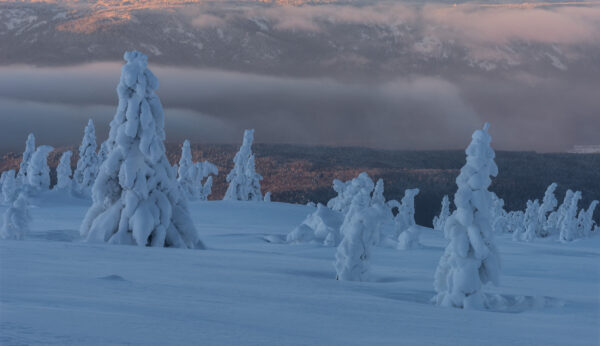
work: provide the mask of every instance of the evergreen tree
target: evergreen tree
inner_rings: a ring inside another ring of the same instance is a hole
[[[17,184],[28,184],[27,176],[28,168],[29,164],[34,153],[36,149],[35,140],[35,136],[31,132],[27,138],[25,151],[23,152],[22,159],[18,173],[17,178]]]
[[[483,285],[489,282],[498,283],[500,268],[498,252],[494,244],[491,215],[492,194],[487,190],[491,183],[491,177],[495,177],[498,173],[498,169],[494,161],[495,154],[490,145],[491,137],[488,132],[489,124],[485,123],[484,129],[475,131],[472,137],[472,141],[466,150],[467,159],[456,181],[458,188],[454,198],[454,203],[457,208],[447,220],[444,232],[449,242],[436,270],[434,286],[437,294],[434,300],[439,305],[452,307],[480,309],[485,307],[485,298],[483,294]]]
[[[87,196],[91,195],[91,189],[98,173],[98,157],[96,151],[97,146],[96,143],[95,128],[92,120],[90,119],[84,131],[84,136],[81,144],[79,148],[79,158],[76,169],[74,173],[74,180],[80,193]]]
[[[179,188],[176,178],[176,172],[168,161],[165,152],[164,113],[159,99],[155,92],[158,87],[158,80],[147,67],[147,57],[139,52],[127,52],[124,57],[127,62],[123,67],[119,84],[117,88],[119,103],[116,114],[110,125],[108,157],[101,167],[92,192],[93,206],[88,210],[80,229],[81,234],[89,241],[95,241],[143,246],[194,248],[204,248],[187,208],[186,201]]]
[[[362,190],[354,197],[341,227],[341,233],[343,237],[336,251],[336,259],[334,264],[337,274],[337,280],[352,281],[365,281],[368,279],[370,261],[372,254],[371,248],[379,242],[380,228],[382,217],[380,209],[370,205],[371,196],[370,191]]]
[[[31,159],[27,167],[27,184],[28,190],[32,193],[37,193],[45,191],[50,188],[50,170],[48,164],[48,154],[54,150],[52,146],[42,145],[37,148],[31,157]]]
[[[9,170],[4,172],[3,172],[1,177],[2,181],[2,200],[4,203],[9,205],[12,204],[17,197],[20,185],[17,179],[16,172],[13,170]]]
[[[56,169],[57,173],[57,183],[54,189],[65,190],[70,190],[72,187],[72,176],[73,172],[71,167],[71,163],[72,151],[65,151],[61,156],[59,164]]]
[[[22,240],[29,231],[29,225],[31,218],[29,211],[29,204],[24,193],[20,193],[16,199],[6,211],[4,215],[2,226],[0,228],[0,238],[5,239]]]
[[[228,175],[226,179],[229,185],[225,195],[224,200],[257,201],[262,201],[263,199],[261,191],[260,182],[263,178],[255,170],[254,156],[251,150],[254,137],[254,130],[245,130],[243,143],[239,151],[234,158],[234,167]]]
[[[435,216],[433,220],[433,225],[435,230],[442,231],[443,231],[446,221],[451,214],[450,211],[450,204],[449,197],[446,195],[442,198],[441,209],[439,216]]]

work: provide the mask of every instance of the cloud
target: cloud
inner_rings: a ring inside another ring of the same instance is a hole
[[[258,142],[311,144],[315,145],[350,145],[397,149],[462,149],[469,140],[471,132],[485,121],[491,121],[495,147],[499,149],[555,151],[566,150],[576,144],[595,143],[599,126],[597,115],[600,104],[594,92],[600,89],[600,81],[547,78],[523,75],[491,80],[481,76],[463,76],[452,80],[434,76],[415,76],[377,82],[342,82],[326,78],[292,78],[210,70],[150,66],[161,82],[158,92],[166,112],[167,140],[177,142],[189,137],[193,142],[238,143],[244,128],[256,128]],[[114,114],[117,102],[115,87],[119,80],[120,63],[103,63],[64,68],[0,67],[0,106],[1,122],[9,135],[2,139],[3,151],[20,147],[29,130],[38,133],[44,142],[55,146],[78,143],[87,118],[95,118],[102,138],[106,135],[108,123]]]
[[[460,98],[458,89],[450,83],[434,78],[419,77],[380,84],[341,83],[330,79],[306,79],[273,77],[230,72],[156,67],[154,71],[162,82],[158,92],[166,111],[168,140],[181,141],[184,137],[196,142],[238,142],[243,128],[256,128],[258,141],[311,144],[350,145],[363,145],[392,148],[433,148],[449,146],[458,147],[471,130],[471,124],[479,122],[475,114]],[[0,82],[0,114],[10,114],[11,122],[3,118],[3,124],[15,135],[2,140],[10,147],[19,146],[28,131],[40,132],[53,145],[79,142],[80,132],[89,116],[95,117],[104,131],[116,105],[115,86],[118,82],[119,64],[94,64],[70,68],[0,68],[4,77]],[[437,132],[436,136],[422,135]]]

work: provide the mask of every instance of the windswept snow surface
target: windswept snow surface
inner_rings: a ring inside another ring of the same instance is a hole
[[[597,345],[600,341],[600,236],[562,244],[556,240],[538,239],[531,243],[512,242],[509,235],[496,236],[496,241],[502,257],[503,271],[500,286],[487,288],[486,292],[503,296],[512,305],[502,312],[469,311],[432,305],[434,272],[446,243],[441,232],[423,230],[421,240],[422,248],[406,251],[374,246],[371,267],[371,282],[336,282],[334,266],[335,248],[314,244],[283,244],[286,235],[315,208],[291,204],[224,201],[190,203],[190,211],[208,250],[140,247],[82,243],[77,230],[89,204],[57,191],[50,191],[31,203],[32,224],[30,232],[23,241],[9,240],[0,241],[0,345],[95,345],[132,344],[155,345],[562,345]]]

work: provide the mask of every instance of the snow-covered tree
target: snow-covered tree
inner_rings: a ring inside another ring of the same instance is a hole
[[[53,189],[66,190],[70,190],[72,187],[72,176],[73,172],[71,166],[72,151],[65,151],[61,156],[59,164],[56,169],[57,175],[57,183]]]
[[[195,198],[201,200],[207,200],[212,191],[213,177],[209,175],[218,176],[218,170],[217,166],[207,160],[202,162],[196,162],[194,166],[195,166],[195,173],[194,177],[196,189],[197,190]]]
[[[507,227],[506,222],[507,213],[504,208],[504,200],[500,198],[494,193],[492,191],[492,206],[491,211],[492,227],[495,233],[503,233],[507,231]]]
[[[44,192],[50,188],[50,170],[48,164],[48,156],[54,149],[52,146],[42,145],[37,148],[32,156],[27,168],[27,179],[29,190],[34,193]]]
[[[333,188],[336,193],[337,191],[337,196],[328,201],[327,206],[336,211],[346,214],[350,207],[355,196],[360,193],[365,193],[370,194],[374,188],[374,184],[372,180],[366,172],[362,172],[355,178],[346,182],[335,179],[333,182]]]
[[[17,178],[18,184],[28,184],[27,175],[29,163],[36,149],[35,140],[35,136],[31,132],[27,138],[25,151],[23,152],[22,159],[18,173]]]
[[[338,196],[329,201],[328,205],[336,207],[333,209],[319,204],[316,211],[311,214],[304,220],[302,224],[289,233],[287,237],[287,242],[292,243],[310,242],[317,243],[321,243],[328,246],[337,246],[340,242],[343,236],[340,229],[344,220],[351,208],[352,200],[358,195],[369,197],[369,207],[373,208],[381,217],[380,224],[384,224],[386,221],[393,222],[393,216],[390,208],[385,201],[383,194],[384,185],[381,179],[375,185],[367,173],[362,172],[358,177],[345,183],[338,180],[334,180],[334,189],[343,185],[344,187],[338,190]],[[350,199],[350,205],[346,204]]]
[[[537,199],[534,201],[527,201],[527,207],[525,213],[524,219],[524,223],[523,227],[525,230],[520,240],[529,241],[533,241],[537,237],[540,232],[539,213],[540,205]]]
[[[84,131],[84,135],[79,150],[79,158],[76,169],[74,173],[74,181],[79,192],[85,195],[91,195],[91,189],[98,173],[98,157],[96,151],[97,146],[96,141],[95,128],[92,119],[90,119]]]
[[[344,219],[344,215],[336,211],[330,209],[321,204],[319,204],[314,212],[308,215],[304,221],[287,235],[286,241],[289,243],[305,243],[310,242],[315,243],[319,243],[330,246],[338,245],[341,239],[340,234],[340,228]]]
[[[401,201],[400,205],[398,209],[398,213],[395,218],[398,229],[400,233],[412,226],[416,224],[414,217],[415,213],[414,198],[419,192],[419,188],[413,189],[407,189]]]
[[[522,235],[525,231],[524,225],[525,215],[523,211],[512,211],[506,214],[506,228],[509,233],[513,233],[513,240],[520,240]]]
[[[229,185],[225,195],[224,200],[257,201],[262,201],[263,199],[260,189],[260,183],[262,176],[255,172],[255,167],[254,156],[251,149],[254,137],[254,129],[245,130],[244,134],[243,143],[239,151],[234,158],[234,167],[228,175],[226,179]]]
[[[540,236],[544,237],[548,236],[550,232],[548,222],[549,215],[555,210],[558,205],[558,202],[555,196],[555,191],[557,187],[557,183],[553,183],[548,186],[546,190],[543,198],[542,203],[539,209],[538,222],[540,226]]]
[[[434,286],[437,294],[434,300],[438,305],[461,308],[467,308],[480,309],[485,307],[485,298],[482,291],[482,286],[488,282],[498,283],[500,271],[499,255],[493,240],[491,213],[492,196],[488,189],[491,183],[491,177],[495,177],[498,173],[498,169],[494,161],[495,154],[490,145],[491,137],[488,132],[489,124],[485,123],[484,129],[475,131],[472,137],[472,141],[466,150],[467,160],[456,180],[458,189],[454,198],[454,203],[457,208],[447,220],[444,232],[449,242],[436,270]]]
[[[264,197],[264,199],[263,197],[264,202],[271,202],[271,192],[267,192]]]
[[[451,215],[450,208],[450,202],[449,198],[446,194],[442,199],[441,206],[441,210],[439,216],[435,216],[433,220],[433,222],[434,230],[441,231],[443,231],[447,218]]]
[[[108,158],[101,166],[92,190],[93,206],[88,210],[80,229],[81,234],[89,241],[95,241],[146,246],[193,248],[205,248],[192,221],[184,198],[176,180],[176,172],[168,161],[165,152],[164,113],[159,99],[155,92],[158,87],[158,81],[154,74],[147,68],[147,57],[139,52],[127,52],[124,57],[127,62],[123,67],[119,84],[117,88],[119,103],[116,114],[110,125]]]
[[[2,173],[1,177],[2,183],[2,201],[6,204],[12,204],[17,197],[19,189],[19,183],[17,179],[16,174],[14,170],[9,170]]]
[[[337,280],[354,281],[364,281],[368,279],[369,264],[371,257],[371,250],[373,246],[379,242],[379,233],[382,216],[380,210],[370,205],[371,198],[369,194],[360,192],[354,197],[341,227],[341,232],[343,238],[336,250],[336,259],[334,264],[337,274]]]
[[[590,204],[587,210],[583,209],[579,211],[578,218],[578,235],[581,237],[589,237],[594,228],[595,222],[593,216],[595,210],[600,201],[594,200]]]
[[[574,193],[572,190],[568,189],[565,194],[562,204],[558,208],[558,209],[553,212],[548,216],[546,224],[546,231],[549,235],[553,234],[560,233],[560,226],[566,216],[568,208],[570,208],[572,199],[573,199]]]
[[[178,181],[186,196],[189,199],[196,200],[194,199],[206,200],[210,194],[212,189],[212,177],[208,176],[211,174],[218,175],[218,168],[213,164],[207,161],[194,163],[192,159],[190,144],[188,140],[185,140],[182,148],[182,152],[178,167],[177,166],[178,176]],[[201,182],[206,178],[205,183]]]
[[[578,213],[578,204],[582,197],[581,192],[577,191],[572,194],[572,198],[569,200],[570,204],[565,210],[563,216],[559,219],[559,223],[558,225],[560,233],[559,234],[559,240],[562,242],[568,242],[573,240],[578,237]]]
[[[415,196],[419,194],[419,189],[407,189],[401,201],[400,207],[398,209],[398,213],[395,218],[396,227],[399,234],[398,237],[398,248],[403,250],[420,247],[419,240],[421,229],[420,227],[416,227],[416,223],[414,217],[415,213],[414,200]]]
[[[2,226],[0,229],[0,238],[5,239],[22,240],[29,230],[30,216],[28,208],[29,208],[29,204],[24,193],[20,193],[16,199],[6,211],[4,215]]]
[[[195,169],[192,157],[190,143],[188,140],[185,140],[182,146],[181,156],[179,161],[178,168],[178,181],[180,185],[188,197],[194,196],[194,173]]]

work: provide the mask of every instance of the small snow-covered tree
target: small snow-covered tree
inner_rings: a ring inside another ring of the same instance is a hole
[[[333,189],[337,192],[337,196],[328,201],[327,206],[336,211],[346,214],[350,208],[350,207],[355,196],[360,193],[366,193],[370,194],[374,188],[374,184],[372,180],[366,172],[362,172],[355,178],[346,182],[335,179],[333,182]]]
[[[29,230],[30,217],[29,208],[29,204],[24,193],[20,193],[16,199],[6,211],[4,215],[2,226],[0,229],[0,238],[5,239],[18,240],[22,240]]]
[[[271,202],[271,192],[267,192],[264,197],[264,199],[263,197],[264,202]]]
[[[491,137],[488,132],[489,124],[485,123],[484,129],[475,131],[472,137],[472,141],[466,150],[467,160],[456,180],[458,188],[454,198],[454,203],[457,208],[447,220],[444,232],[449,242],[436,270],[434,286],[437,294],[434,300],[438,305],[461,308],[481,309],[485,307],[485,298],[481,287],[488,282],[498,283],[500,268],[498,252],[493,240],[492,222],[490,213],[492,201],[492,196],[488,189],[491,183],[491,177],[495,177],[498,173],[498,169],[494,161],[495,154],[490,145]]]
[[[569,208],[570,208],[572,199],[573,199],[574,193],[572,190],[568,189],[565,194],[563,201],[558,209],[553,212],[548,216],[546,224],[546,233],[549,235],[553,234],[560,233],[560,225],[565,217]]]
[[[27,175],[29,163],[36,149],[35,141],[35,137],[33,133],[30,133],[27,138],[25,151],[23,152],[22,159],[18,173],[17,178],[18,184],[28,184]]]
[[[370,206],[370,197],[368,193],[358,193],[353,199],[349,210],[341,227],[341,232],[343,238],[336,250],[336,259],[334,264],[337,274],[337,280],[352,281],[364,281],[368,279],[369,265],[371,257],[371,248],[379,242],[379,230],[382,217],[380,209]]]
[[[443,231],[447,218],[451,215],[450,210],[450,203],[449,198],[446,194],[442,199],[441,206],[441,210],[439,216],[435,216],[433,220],[433,222],[434,230],[441,231]]]
[[[159,99],[155,92],[158,87],[158,81],[154,74],[147,68],[147,57],[139,52],[127,52],[124,57],[127,62],[123,67],[119,84],[117,88],[119,103],[116,114],[110,125],[108,158],[102,165],[93,187],[92,196],[93,203],[82,222],[80,233],[89,241],[95,241],[143,246],[194,248],[204,248],[188,211],[185,199],[176,180],[176,172],[168,161],[165,152],[164,113]]]
[[[506,214],[506,228],[509,232],[513,234],[513,240],[520,240],[525,231],[524,226],[525,215],[523,211],[512,211]]]
[[[503,233],[507,231],[507,226],[506,221],[507,213],[504,208],[504,199],[500,198],[494,193],[492,191],[492,204],[491,211],[492,227],[495,233]]]
[[[414,217],[415,211],[414,200],[415,196],[419,194],[419,188],[409,189],[405,190],[404,197],[401,199],[401,203],[398,209],[398,213],[395,218],[396,222],[399,232],[402,232],[412,226],[416,224]]]
[[[337,190],[339,195],[327,203],[335,208],[326,207],[321,204],[317,205],[317,210],[308,216],[301,225],[297,227],[287,235],[287,242],[292,243],[310,242],[321,243],[328,246],[337,246],[340,242],[343,236],[341,233],[341,226],[350,209],[353,199],[358,195],[369,197],[369,206],[375,209],[382,217],[381,222],[385,222],[387,216],[391,221],[393,217],[390,209],[385,202],[383,195],[383,180],[380,179],[375,186],[368,174],[363,172],[357,177],[345,183],[338,180],[334,180],[334,189],[343,185],[344,187]],[[349,199],[351,205],[346,205]]]
[[[594,212],[596,208],[600,201],[594,200],[590,204],[587,210],[584,209],[580,210],[578,217],[578,235],[581,237],[589,237],[594,228],[595,222],[593,218]]]
[[[325,245],[332,246],[338,245],[341,239],[340,234],[340,227],[345,217],[340,213],[330,209],[321,204],[319,204],[314,212],[308,215],[304,221],[287,235],[286,241],[289,243],[304,243],[308,242],[321,243]]]
[[[38,147],[32,156],[27,168],[27,178],[28,186],[31,192],[36,193],[42,192],[48,190],[50,187],[50,170],[48,164],[48,154],[54,150],[52,146],[43,145]]]
[[[182,146],[181,156],[179,161],[178,168],[178,181],[180,185],[188,197],[194,196],[194,173],[195,169],[192,157],[190,143],[188,140],[185,140]]]
[[[85,195],[90,195],[92,186],[96,178],[98,171],[98,159],[96,151],[97,146],[96,143],[95,128],[92,119],[89,119],[87,126],[85,127],[84,134],[79,150],[79,158],[76,169],[74,173],[74,180],[79,192]]]
[[[245,130],[244,134],[243,143],[239,151],[234,158],[234,167],[228,175],[226,179],[229,185],[223,200],[258,201],[262,201],[263,199],[260,189],[260,183],[262,176],[255,172],[255,167],[254,156],[251,149],[254,137],[254,129]]]
[[[194,199],[206,200],[210,194],[212,189],[212,177],[208,176],[211,174],[218,175],[218,168],[213,164],[207,161],[194,163],[192,159],[191,149],[189,141],[185,140],[182,148],[182,152],[178,167],[177,166],[178,176],[178,181],[186,196],[189,199],[196,200]],[[204,184],[202,182],[206,177],[206,180]]]
[[[212,163],[207,161],[195,163],[195,185],[197,188],[197,199],[202,200],[207,200],[212,191],[213,178],[210,175],[218,176],[218,170],[217,166]],[[201,182],[204,181],[204,183]]]
[[[398,237],[398,248],[404,250],[420,247],[419,239],[421,231],[421,228],[416,226],[416,223],[414,217],[415,213],[414,200],[415,196],[419,194],[419,189],[407,189],[401,201],[400,207],[398,209],[398,213],[395,218],[396,226],[399,234]]]
[[[5,204],[11,204],[17,197],[19,189],[19,184],[14,170],[9,170],[4,172],[3,172],[1,177],[2,181],[2,199]]]
[[[564,212],[562,216],[559,220],[558,227],[560,231],[559,236],[559,240],[562,242],[568,242],[573,240],[577,238],[578,226],[577,214],[578,210],[578,204],[582,197],[581,192],[577,191],[573,193],[569,201],[570,202],[568,207],[564,209]]]
[[[56,169],[57,175],[57,183],[54,188],[60,190],[70,190],[72,187],[72,176],[73,172],[71,167],[71,163],[72,151],[65,151],[61,156],[59,164]]]
[[[540,205],[537,199],[534,201],[527,201],[527,207],[525,212],[523,228],[525,231],[522,236],[520,240],[529,241],[533,241],[539,233],[539,229],[541,226],[539,223],[539,213]]]
[[[542,202],[539,209],[538,222],[540,226],[540,236],[544,237],[548,236],[550,232],[548,222],[549,215],[555,210],[558,205],[558,202],[555,196],[555,191],[558,185],[555,183],[551,183],[547,188],[544,195]]]

